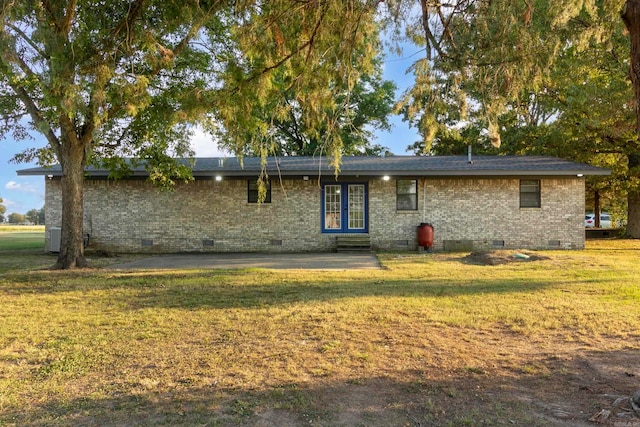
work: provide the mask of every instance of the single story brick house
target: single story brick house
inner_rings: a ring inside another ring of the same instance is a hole
[[[434,234],[433,250],[510,248],[515,249],[584,248],[585,175],[609,175],[609,170],[551,157],[531,156],[438,156],[343,157],[338,177],[326,157],[269,157],[265,166],[270,182],[264,203],[258,203],[257,178],[261,169],[261,158],[197,158],[193,167],[194,181],[178,185],[173,192],[160,191],[148,181],[144,168],[135,169],[127,179],[109,180],[107,170],[87,168],[84,193],[84,231],[90,238],[90,246],[114,252],[239,252],[334,251],[341,239],[358,238],[374,251],[418,250],[417,228],[423,223],[432,223]],[[46,182],[46,246],[52,250],[52,231],[61,226],[61,169],[57,167],[20,170],[18,175],[44,175]]]

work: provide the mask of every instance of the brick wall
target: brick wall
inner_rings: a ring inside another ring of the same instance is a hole
[[[85,232],[91,234],[91,247],[119,252],[163,252],[330,251],[335,245],[335,234],[322,234],[321,229],[321,191],[317,180],[286,180],[272,183],[272,203],[259,205],[247,203],[247,181],[227,179],[222,181],[200,180],[178,186],[174,192],[162,192],[146,181],[123,181],[87,180],[85,188]],[[434,179],[418,180],[418,211],[396,211],[396,181],[369,180],[369,233],[373,247],[378,250],[417,250],[416,228],[422,222],[432,223],[435,231],[434,249],[443,250],[448,242],[469,241],[476,248],[584,248],[584,179],[570,179],[542,179],[541,184],[542,207],[538,209],[519,209],[519,179]],[[46,180],[46,208],[47,227],[61,225],[60,180]],[[50,236],[47,232],[47,250]]]
[[[434,250],[444,250],[445,242],[470,241],[475,249],[502,248],[551,248],[584,249],[584,206],[585,194],[584,180],[577,178],[562,179],[541,179],[541,208],[519,208],[519,179],[434,179],[418,180],[418,211],[395,211],[396,182],[392,181],[371,181],[370,186],[370,226],[372,242],[381,249],[400,249],[407,239],[411,250],[417,248],[416,227],[422,222],[432,223],[434,229]]]

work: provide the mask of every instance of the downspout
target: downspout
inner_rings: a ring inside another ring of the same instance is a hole
[[[426,178],[424,178],[422,179],[423,185],[423,200],[422,219],[422,223],[425,223],[426,221]]]

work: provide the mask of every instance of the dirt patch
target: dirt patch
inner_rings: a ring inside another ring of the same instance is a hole
[[[487,265],[501,265],[510,263],[529,262],[545,260],[549,260],[550,257],[529,251],[514,251],[500,250],[498,251],[485,251],[473,252],[463,258],[464,262],[472,264]]]
[[[316,381],[307,387],[301,387],[287,400],[298,402],[298,407],[291,411],[281,407],[255,411],[238,424],[245,426],[291,426],[298,425],[353,426],[359,425],[375,427],[390,426],[484,426],[583,427],[596,426],[621,427],[640,427],[640,416],[631,406],[632,393],[638,386],[638,351],[584,352],[574,349],[568,353],[553,353],[530,351],[522,347],[512,348],[513,342],[506,342],[505,352],[522,351],[526,354],[498,357],[486,366],[451,369],[428,369],[410,369],[398,374],[390,371],[388,376],[351,381]],[[489,358],[480,345],[477,349]],[[257,399],[253,397],[244,397],[249,401]],[[257,400],[265,401],[264,396]]]

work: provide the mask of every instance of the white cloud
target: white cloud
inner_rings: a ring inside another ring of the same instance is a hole
[[[16,182],[17,181],[10,181],[5,185],[5,189],[15,191],[31,193],[36,193],[39,191],[36,187],[29,183],[24,183],[24,184]]]
[[[9,209],[13,209],[17,206],[19,206],[19,203],[9,199],[3,198],[2,204],[7,208],[7,213],[11,210]]]
[[[196,128],[194,134],[191,139],[191,147],[195,152],[195,157],[226,157],[231,156],[231,154],[220,149],[217,144],[213,139],[213,137],[205,132],[201,128]]]

